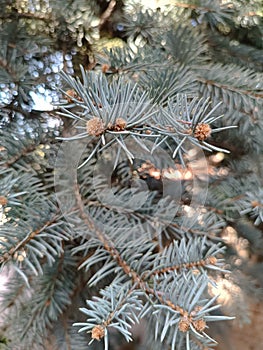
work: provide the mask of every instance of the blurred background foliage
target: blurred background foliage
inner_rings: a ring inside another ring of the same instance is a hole
[[[141,47],[149,43],[156,46],[162,42],[162,33],[173,30],[181,23],[189,24],[195,29],[196,37],[201,31],[211,60],[225,64],[233,63],[259,71],[263,70],[263,60],[261,51],[263,46],[262,35],[262,4],[260,0],[249,1],[243,0],[229,2],[225,1],[191,1],[187,2],[169,1],[124,1],[104,1],[88,0],[61,1],[51,0],[13,1],[1,0],[1,15],[0,19],[1,33],[1,54],[0,69],[1,89],[0,102],[3,108],[9,106],[10,110],[23,105],[22,110],[29,111],[34,106],[32,94],[43,95],[48,102],[57,100],[57,93],[53,93],[59,84],[59,77],[57,73],[62,69],[71,74],[79,74],[79,65],[91,70],[96,64],[96,53],[116,47],[122,47],[133,43],[137,47]],[[186,52],[195,52],[194,41],[189,51],[189,45],[184,47]],[[177,46],[172,41],[166,45],[176,52]],[[168,40],[179,41],[172,32]],[[185,33],[184,38],[191,37],[191,33]],[[187,63],[185,55],[181,58]],[[38,105],[37,109],[42,110]]]

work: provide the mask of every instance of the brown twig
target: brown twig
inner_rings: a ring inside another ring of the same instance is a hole
[[[182,264],[178,265],[171,266],[157,270],[153,271],[150,275],[160,275],[174,271],[178,271],[182,269],[189,269],[203,267],[206,265],[210,265],[208,264],[215,265],[217,261],[217,260],[214,256],[210,256],[208,257],[200,260]]]
[[[107,20],[111,15],[113,11],[116,4],[116,1],[115,0],[111,0],[107,8],[103,13],[100,18],[99,27],[100,28],[102,27]]]
[[[229,90],[229,91],[241,94],[247,95],[253,98],[263,98],[263,93],[256,93],[251,90],[246,90],[235,88],[235,87],[223,84],[220,83],[215,81],[206,79],[199,77],[198,76],[198,81],[202,83],[207,85],[211,85],[217,87],[221,89]]]

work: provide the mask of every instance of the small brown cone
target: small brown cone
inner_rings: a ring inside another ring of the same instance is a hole
[[[105,126],[102,120],[98,117],[95,117],[86,122],[86,129],[89,135],[96,136],[98,136],[102,134],[105,130]]]
[[[92,339],[101,340],[105,335],[105,329],[104,327],[100,325],[95,325],[97,326],[93,327],[92,332],[92,336],[91,334]]]
[[[178,327],[181,332],[187,332],[189,330],[190,326],[190,322],[188,318],[184,317],[179,321],[179,325]]]
[[[73,101],[73,99],[77,99],[77,100],[81,101],[81,99],[76,92],[72,89],[71,90],[67,90],[66,93],[66,98],[69,103],[72,103]]]
[[[121,131],[125,130],[125,129],[127,125],[126,121],[122,118],[117,118],[115,122],[114,129],[116,131]]]
[[[109,70],[110,66],[107,64],[103,64],[101,67],[102,72],[105,73]]]
[[[211,134],[212,129],[211,128],[209,124],[203,123],[199,123],[196,127],[194,131],[194,137],[200,141],[203,141],[208,138]]]
[[[8,201],[6,197],[2,196],[0,196],[0,204],[1,206],[5,206],[6,205]]]
[[[199,332],[203,332],[204,331],[206,327],[206,323],[205,320],[201,319],[198,320],[194,321],[193,320],[193,325],[195,329]]]

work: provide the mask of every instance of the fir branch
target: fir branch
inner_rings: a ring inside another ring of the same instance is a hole
[[[203,332],[206,326],[206,321],[201,316],[197,319],[195,319],[196,314],[202,312],[202,307],[196,306],[195,310],[190,311],[172,302],[165,291],[159,291],[155,288],[151,288],[146,281],[149,280],[149,275],[146,273],[142,275],[139,274],[133,269],[129,265],[122,257],[118,250],[104,233],[96,227],[94,223],[87,213],[86,214],[79,190],[78,185],[75,185],[75,193],[81,216],[84,221],[92,231],[96,233],[97,237],[101,242],[106,250],[117,263],[125,274],[132,280],[132,287],[141,290],[150,297],[150,301],[154,303],[152,298],[157,299],[159,303],[173,310],[181,316],[178,325],[178,329],[182,332],[188,332],[189,328],[194,328],[197,332],[199,331]],[[92,338],[99,340],[105,336],[105,329],[112,321],[115,313],[110,313],[106,320],[103,324],[95,324],[92,329]],[[210,263],[211,264],[215,264],[217,260],[214,256],[209,257],[209,254],[207,258],[204,262],[200,262],[199,265]],[[90,321],[86,327],[86,323],[76,324],[85,326],[81,330],[86,330],[91,327]],[[195,302],[196,304],[200,291],[197,295],[191,305]],[[85,313],[89,314],[88,310],[85,310]],[[105,344],[109,340],[105,339]],[[186,263],[184,267],[188,267]],[[189,267],[193,267],[190,264]]]
[[[217,258],[213,256],[209,256],[204,259],[206,260],[202,259],[198,261],[194,261],[187,263],[162,268],[158,270],[154,270],[152,273],[152,275],[159,275],[166,274],[173,271],[179,271],[184,269],[188,269],[204,267],[211,264],[215,266],[217,262]]]
[[[8,309],[10,310],[12,307],[16,307],[17,306],[17,302],[23,295],[28,286],[24,283],[25,282],[18,277],[20,276],[16,276],[15,284],[19,284],[18,288],[15,289],[15,293],[11,293],[9,288],[8,293],[8,298],[4,298],[4,301],[1,306],[0,311],[3,312]],[[30,283],[32,279],[32,275],[28,277],[28,282]],[[12,288],[14,283],[12,280],[12,284],[11,288]],[[3,296],[3,292],[1,293],[2,295],[0,296]],[[9,283],[9,287],[10,289],[10,285]]]
[[[263,93],[257,93],[252,90],[252,89],[247,90],[234,87],[234,86],[225,84],[211,80],[205,79],[199,76],[198,78],[197,76],[197,80],[203,84],[208,85],[214,86],[219,88],[222,89],[237,93],[241,94],[246,95],[252,98],[263,98]]]
[[[56,214],[52,219],[48,221],[40,228],[36,230],[31,232],[22,240],[18,242],[16,246],[12,247],[8,252],[6,252],[1,256],[0,257],[0,263],[3,263],[11,259],[18,251],[22,249],[32,240],[40,233],[44,231],[44,230],[52,225],[58,220],[59,216]]]
[[[116,312],[120,311],[126,302],[127,300],[128,302],[129,297],[132,293],[135,288],[133,286],[126,292],[126,296],[125,294],[124,297],[118,304],[117,308],[110,313],[109,313],[108,317],[104,320],[103,321],[103,327],[107,328],[112,322],[116,314]]]
[[[89,229],[90,231],[94,232],[103,245],[106,251],[108,251],[112,257],[119,265],[127,275],[131,276],[134,281],[137,281],[141,279],[139,277],[122,258],[120,254],[114,245],[110,240],[95,224],[95,223],[90,216],[85,212],[85,208],[79,191],[79,187],[77,183],[75,185],[75,191],[74,191],[78,208],[80,213],[80,216]]]
[[[152,215],[145,213],[141,213],[138,211],[132,210],[123,206],[112,205],[108,205],[105,203],[100,202],[102,201],[97,201],[87,200],[83,199],[83,203],[86,205],[93,207],[100,207],[104,208],[108,210],[115,211],[117,215],[117,213],[122,213],[128,215],[132,214],[132,215],[141,220],[147,220],[150,225],[153,221]],[[174,228],[181,232],[188,232],[194,235],[194,236],[199,235],[204,235],[204,232],[200,230],[192,228],[189,228],[185,227],[178,223],[168,220],[164,220],[166,219],[162,217],[158,217],[158,221],[160,225],[164,227],[169,226]],[[207,226],[205,235],[210,238],[214,240],[214,236],[211,231],[211,233],[207,232]],[[222,211],[216,208],[208,207],[206,205],[206,208],[210,209],[215,212],[220,212],[218,213],[222,214]]]
[[[75,272],[76,264],[76,258],[72,257],[70,251],[66,251],[58,257],[57,257],[53,265],[45,264],[44,263],[43,274],[35,277],[32,282],[32,289],[34,292],[32,295],[27,297],[27,302],[22,305],[22,311],[26,316],[27,317],[21,317],[20,323],[16,318],[13,322],[15,327],[20,327],[20,331],[17,340],[24,342],[27,347],[39,349],[38,342],[42,342],[48,335],[48,330],[53,328],[58,321],[59,317],[63,320],[63,313],[66,314],[68,309],[72,302],[72,295],[75,285],[78,284],[78,277]],[[31,318],[27,316],[30,313]]]
[[[31,153],[36,150],[36,149],[39,145],[37,144],[33,144],[35,145],[31,145],[23,149],[22,149],[20,153],[18,153],[12,157],[1,166],[7,167],[11,167],[14,164],[21,158]]]

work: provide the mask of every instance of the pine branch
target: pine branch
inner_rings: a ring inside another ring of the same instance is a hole
[[[29,235],[28,233],[24,239],[19,241],[16,246],[13,247],[8,251],[4,253],[3,254],[0,258],[0,263],[3,263],[13,258],[16,253],[21,250],[32,240],[39,234],[45,230],[47,228],[52,226],[58,219],[60,217],[56,214],[52,219],[48,221],[40,228],[29,233]]]
[[[235,87],[232,85],[222,84],[222,83],[211,80],[205,79],[201,77],[198,77],[197,80],[204,84],[214,86],[219,88],[222,89],[240,94],[250,96],[248,97],[255,98],[263,98],[263,93],[258,93],[251,89],[249,90],[239,88]]]
[[[11,309],[11,313],[6,317],[5,321],[11,323],[11,330],[7,329],[7,334],[12,335],[12,330],[17,334],[12,344],[15,348],[18,346],[22,349],[37,349],[42,348],[45,339],[48,335],[48,331],[56,329],[56,324],[63,319],[63,313],[66,313],[71,304],[74,289],[78,283],[78,276],[75,272],[77,259],[72,257],[70,251],[65,251],[59,258],[58,256],[52,266],[46,263],[44,265],[42,274],[38,276],[31,276],[31,289],[26,291],[24,298],[20,300],[16,300],[16,306],[18,306],[21,312],[21,316],[18,320],[16,314],[16,310]],[[10,285],[5,293],[10,293],[13,289],[13,282],[10,281]]]
[[[164,274],[165,275],[173,271],[180,271],[186,269],[196,269],[202,267],[206,267],[206,265],[215,265],[217,261],[217,259],[213,256],[208,256],[205,260],[203,259],[196,261],[191,262],[178,265],[171,266],[162,268],[158,270],[154,270],[152,273],[152,275],[160,275]]]
[[[106,251],[107,251],[123,270],[125,274],[129,275],[133,280],[134,281],[140,281],[139,277],[122,258],[115,246],[95,224],[91,217],[85,212],[85,208],[80,194],[78,184],[75,184],[75,189],[74,194],[75,192],[77,206],[80,212],[80,215],[83,220],[89,229],[90,231],[94,232],[103,245]]]
[[[39,145],[37,144],[33,144],[35,145],[31,145],[21,150],[20,151],[20,152],[10,158],[9,160],[2,164],[2,166],[7,167],[7,168],[12,166],[21,158],[28,155],[29,154],[35,151]]]
[[[123,206],[112,205],[108,205],[99,201],[92,201],[89,199],[82,199],[84,205],[87,206],[99,208],[104,208],[108,210],[116,212],[116,215],[120,213],[129,216],[132,214],[132,216],[136,217],[140,220],[147,220],[150,227],[152,223],[152,214],[148,214],[145,212],[141,213],[133,209],[130,209]],[[181,222],[177,223],[176,221],[166,220],[164,217],[158,216],[158,222],[161,227],[170,227],[175,229],[179,233],[183,234],[184,232],[188,232],[194,235],[194,236],[198,235],[204,235],[212,239],[216,238],[213,236],[214,228],[208,229],[210,228],[206,226],[204,230],[197,229],[193,228],[184,227]],[[206,206],[206,209],[210,210],[216,213],[223,214],[223,211],[219,209],[214,207]]]
[[[100,230],[96,227],[94,223],[86,212],[77,185],[75,185],[75,193],[77,202],[80,212],[82,218],[90,230],[92,230],[103,245],[105,251],[109,253],[112,258],[126,275],[128,276],[132,286],[132,290],[135,288],[140,290],[150,297],[151,302],[153,302],[153,298],[157,298],[157,302],[179,314],[178,323],[179,330],[187,334],[189,328],[196,327],[197,331],[203,331],[206,326],[205,320],[201,319],[196,323],[194,315],[202,309],[198,305],[192,314],[186,309],[172,302],[168,296],[165,290],[158,291],[158,288],[151,288],[149,285],[149,275],[148,273],[140,275],[135,269],[131,268],[125,259],[124,260],[116,247],[115,247],[113,242]],[[97,303],[96,308],[96,313],[99,315],[96,317],[97,323],[77,323],[76,325],[82,325],[81,331],[90,329],[93,339],[99,340],[105,337],[105,345],[108,341],[107,332],[107,327],[111,325],[115,316],[116,311],[109,313],[107,317],[100,315],[100,308]],[[201,266],[207,264],[211,266],[217,262],[217,260],[214,256],[210,257],[208,251],[208,255],[205,261],[198,262],[196,265]],[[160,277],[168,271],[171,272],[175,272],[174,268],[170,269],[159,269],[158,274],[152,274],[151,277],[158,277],[158,281],[160,281]],[[196,264],[184,264],[181,268],[194,268]],[[84,263],[80,267],[87,265],[89,259],[85,259]],[[93,262],[98,261],[98,257],[92,257]],[[98,318],[102,317],[103,322],[98,323]],[[90,315],[89,310],[83,309],[84,312]],[[126,299],[120,302],[121,308]],[[111,269],[116,269],[113,264]],[[193,243],[194,251],[196,252],[195,246]],[[110,265],[105,261],[105,265]],[[88,305],[93,305],[91,301]],[[209,320],[209,315],[205,317]],[[120,332],[125,332],[121,328]],[[99,274],[103,274],[100,270]],[[166,256],[165,251],[163,256]],[[131,289],[128,294],[131,292]]]

